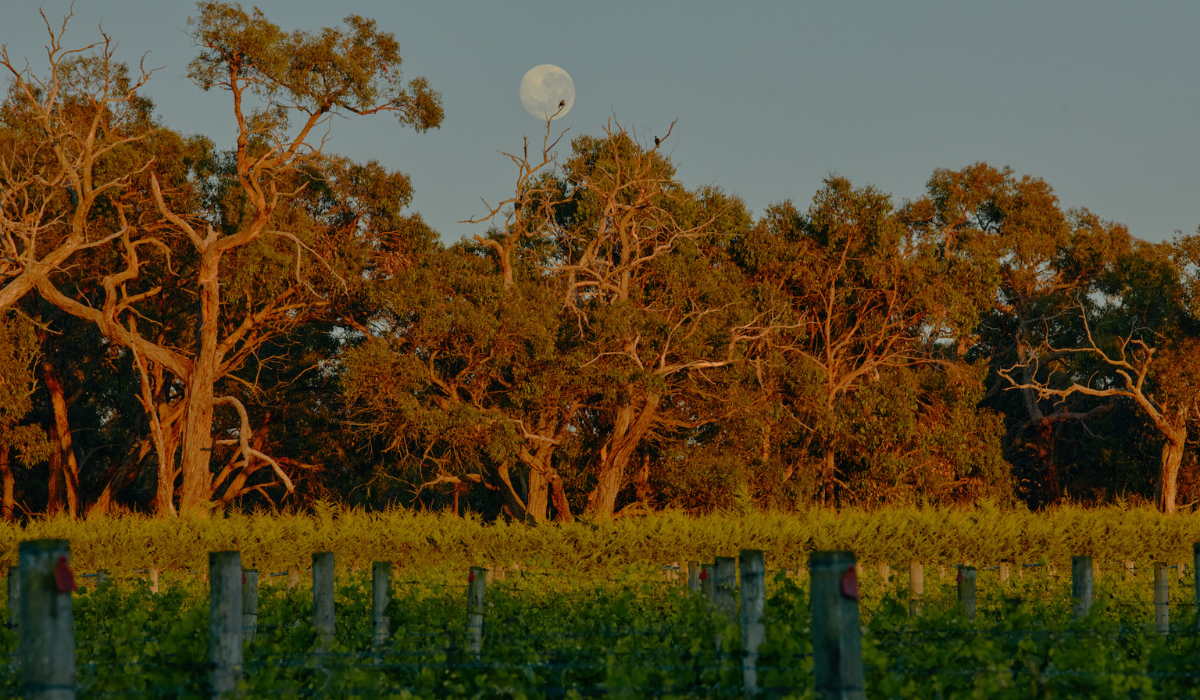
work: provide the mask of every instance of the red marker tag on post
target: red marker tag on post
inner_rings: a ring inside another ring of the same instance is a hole
[[[470,573],[469,571],[468,582],[472,584],[475,580],[475,576],[473,571],[471,571]]]
[[[963,576],[962,569],[961,566],[958,570],[958,573],[956,579],[956,583],[962,583],[963,581]]]
[[[699,579],[703,581],[703,580],[707,580],[708,576],[708,574],[707,570],[703,569],[702,569],[699,575]]]
[[[841,579],[841,588],[842,594],[848,598],[856,601],[859,600],[859,592],[856,574],[856,570],[855,566],[851,565],[847,569]]]
[[[66,556],[60,556],[55,571],[55,582],[58,592],[63,593],[69,593],[75,591],[77,588],[74,575],[68,563]]]

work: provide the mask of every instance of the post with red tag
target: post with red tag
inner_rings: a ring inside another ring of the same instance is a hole
[[[814,672],[817,698],[824,700],[865,700],[861,637],[858,600],[859,590],[853,553],[844,551],[821,552],[815,550],[810,556],[811,595]]]
[[[243,653],[243,623],[242,570],[240,553],[236,551],[222,551],[209,553],[210,611],[210,636],[211,692],[213,697],[231,696],[236,690],[242,675]]]
[[[482,645],[482,637],[486,587],[486,577],[487,569],[480,567],[471,567],[468,577],[467,597],[468,619],[467,629],[469,642],[472,653],[477,656],[481,653]]]
[[[700,582],[700,590],[703,597],[710,605],[713,603],[713,564],[702,564],[699,576]]]
[[[976,567],[960,565],[958,569],[957,582],[958,599],[960,608],[967,619],[973,622],[976,612],[976,588],[977,572]]]
[[[21,542],[19,546],[19,583],[20,593],[18,657],[20,661],[22,697],[40,700],[73,700],[75,696],[75,682],[72,593],[77,587],[70,564],[69,541],[47,539]]]
[[[739,557],[741,582],[740,587],[740,603],[743,658],[743,669],[744,689],[746,697],[757,695],[757,666],[758,650],[765,637],[765,627],[762,620],[765,602],[765,563],[763,550],[741,550]]]
[[[701,584],[701,580],[700,576],[701,570],[699,562],[691,561],[688,564],[688,585],[689,589],[692,593],[696,593],[700,592]]]

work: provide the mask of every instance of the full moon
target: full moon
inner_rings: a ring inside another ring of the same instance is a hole
[[[530,69],[521,80],[519,92],[521,102],[530,115],[540,120],[545,120],[557,111],[560,101],[566,101],[562,110],[554,119],[564,116],[569,112],[574,102],[575,92],[573,81],[566,71],[556,65],[544,64]]]

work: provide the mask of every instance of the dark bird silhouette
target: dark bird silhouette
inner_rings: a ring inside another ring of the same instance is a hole
[[[659,137],[655,136],[654,139],[656,147],[660,146],[661,141]]]
[[[77,194],[73,187],[67,184],[66,188],[71,206],[71,212],[73,215],[79,204],[79,199]]]
[[[565,107],[565,99],[561,100],[558,106],[560,109],[564,107]]]

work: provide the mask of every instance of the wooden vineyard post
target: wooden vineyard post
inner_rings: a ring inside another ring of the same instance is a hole
[[[472,653],[477,656],[481,653],[486,587],[486,569],[481,567],[471,567],[468,578],[467,601],[468,617],[467,624],[468,640]]]
[[[886,591],[889,587],[890,569],[889,563],[885,561],[877,562],[877,573],[880,580],[882,589]]]
[[[7,624],[9,628],[15,630],[19,628],[20,592],[20,571],[19,566],[8,566],[7,591],[7,607],[8,615]]]
[[[763,550],[741,550],[739,557],[741,580],[740,592],[741,612],[741,627],[743,655],[743,679],[746,696],[754,696],[757,692],[757,667],[758,649],[765,638],[765,627],[762,621],[765,601],[765,563]]]
[[[923,567],[921,563],[915,559],[910,561],[909,584],[910,616],[916,616],[920,614],[921,610],[921,599],[923,596]]]
[[[210,678],[212,697],[218,697],[235,692],[242,675],[243,647],[243,623],[242,570],[239,551],[224,551],[209,553],[210,605],[210,663],[212,668]]]
[[[716,557],[713,574],[714,581],[713,592],[713,599],[716,609],[732,621],[737,617],[737,601],[735,597],[735,590],[737,586],[737,560],[732,557]]]
[[[1155,619],[1155,630],[1163,635],[1169,633],[1168,584],[1167,572],[1168,566],[1163,562],[1154,562],[1153,571],[1154,576],[1153,583]]]
[[[334,638],[336,629],[335,625],[334,588],[335,559],[333,552],[320,552],[312,554],[313,592],[313,624],[319,638],[319,650],[323,652],[328,651]]]
[[[1193,543],[1193,581],[1195,605],[1195,609],[1197,620],[1197,629],[1200,630],[1200,543]]]
[[[1073,556],[1072,561],[1072,588],[1073,616],[1075,620],[1080,620],[1087,616],[1093,601],[1094,579],[1094,570],[1092,556]]]
[[[704,564],[701,566],[700,583],[701,593],[706,601],[711,605],[715,602],[713,597],[714,583],[714,564]]]
[[[96,588],[98,592],[102,586],[106,586],[110,580],[110,572],[106,569],[99,569],[96,573],[96,581],[97,579]]]
[[[287,573],[287,590],[291,591],[298,587],[300,582],[300,572],[298,567],[293,565],[288,568]]]
[[[1127,580],[1133,579],[1135,576],[1135,568],[1134,561],[1129,559],[1123,561],[1124,567],[1124,579]]]
[[[377,651],[382,647],[388,636],[390,621],[386,614],[387,607],[390,601],[391,561],[377,561],[372,563],[372,648]]]
[[[814,552],[810,556],[811,597],[814,674],[817,698],[828,700],[865,700],[857,580],[854,574],[854,556],[852,552]]]
[[[65,540],[46,539],[19,543],[19,637],[18,656],[21,675],[22,697],[33,700],[73,700],[75,696],[75,681],[72,592],[75,588],[74,576],[70,568],[69,542]]]
[[[1000,562],[998,567],[999,575],[999,581],[1003,584],[1007,583],[1010,577],[1010,563],[1005,561]]]
[[[242,615],[243,637],[245,643],[253,640],[256,634],[257,626],[258,592],[259,574],[256,569],[249,569],[243,571],[242,598]]]
[[[159,593],[159,570],[153,567],[149,569],[150,592],[155,594]]]
[[[688,563],[688,584],[689,590],[693,593],[699,592],[701,587],[700,576],[700,562],[690,561]]]
[[[961,565],[958,567],[957,584],[957,592],[960,608],[967,619],[973,622],[976,612],[976,586],[977,572],[976,567]]]

